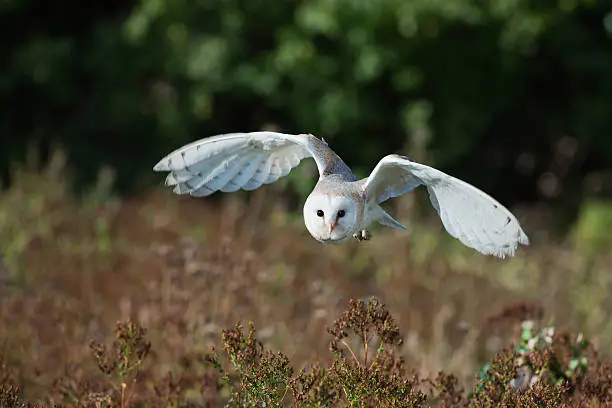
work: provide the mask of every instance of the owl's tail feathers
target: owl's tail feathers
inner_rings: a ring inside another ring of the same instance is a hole
[[[379,206],[378,208],[379,212],[379,217],[375,220],[379,223],[385,226],[386,226],[401,230],[407,230],[407,228],[388,214],[383,208]]]

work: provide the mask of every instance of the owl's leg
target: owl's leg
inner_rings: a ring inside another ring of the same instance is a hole
[[[368,230],[364,229],[357,233],[353,234],[353,237],[359,241],[363,241],[371,239],[372,235],[371,234]]]

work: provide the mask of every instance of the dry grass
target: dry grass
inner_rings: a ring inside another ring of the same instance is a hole
[[[318,360],[323,368],[338,360],[329,348],[332,337],[326,331],[354,299],[378,298],[395,319],[403,341],[389,352],[404,359],[406,369],[419,377],[436,379],[437,389],[449,389],[456,376],[458,387],[473,389],[479,370],[498,353],[520,340],[520,323],[527,319],[583,332],[597,349],[608,350],[612,343],[609,288],[611,256],[604,252],[581,256],[571,243],[547,247],[536,231],[529,231],[529,216],[523,221],[534,243],[515,258],[503,261],[477,254],[444,235],[436,223],[416,222],[416,212],[410,204],[398,209],[411,231],[376,230],[373,241],[325,247],[309,237],[299,216],[288,214],[271,185],[251,195],[223,195],[214,200],[184,199],[159,190],[142,197],[122,200],[107,195],[109,180],[103,176],[97,189],[83,199],[72,199],[66,190],[66,175],[60,155],[55,161],[44,173],[17,171],[15,185],[0,195],[0,240],[4,253],[0,270],[0,383],[19,385],[23,398],[31,401],[102,406],[106,398],[115,405],[181,406],[176,401],[190,401],[206,406],[221,406],[230,397],[231,387],[223,383],[223,374],[212,368],[211,346],[224,350],[221,331],[252,320],[257,329],[257,338],[265,349],[284,353],[294,374]],[[127,353],[107,350],[116,331],[117,350],[132,350],[129,365],[135,370],[106,377],[100,368]],[[454,377],[437,377],[440,369]]]

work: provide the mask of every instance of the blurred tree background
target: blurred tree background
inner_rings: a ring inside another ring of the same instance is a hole
[[[612,1],[584,0],[151,0],[102,2],[3,0],[0,4],[0,30],[4,45],[0,64],[1,130],[0,160],[4,184],[9,183],[12,163],[24,161],[30,148],[36,148],[44,160],[58,145],[67,151],[77,190],[92,184],[102,165],[116,169],[116,187],[122,194],[133,194],[164,179],[150,169],[165,154],[189,141],[219,133],[270,128],[290,133],[308,132],[325,137],[348,163],[363,176],[385,154],[396,152],[412,155],[485,189],[509,207],[519,203],[544,203],[556,209],[566,225],[576,216],[585,197],[611,193],[609,170],[612,166]]]

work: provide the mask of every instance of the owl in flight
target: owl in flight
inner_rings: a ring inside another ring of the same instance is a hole
[[[251,191],[285,176],[305,158],[313,157],[319,172],[319,180],[304,204],[303,215],[307,229],[316,240],[323,243],[340,243],[352,237],[360,241],[369,239],[368,226],[375,222],[406,231],[404,226],[389,215],[380,205],[384,201],[404,194],[422,185],[427,188],[431,202],[448,233],[466,245],[484,254],[500,257],[513,256],[519,244],[528,245],[529,241],[514,215],[493,198],[470,184],[403,156],[392,154],[382,158],[368,177],[358,180],[350,169],[325,141],[309,134],[293,135],[267,131],[232,133],[201,139],[176,150],[159,161],[152,170],[169,172],[165,185],[173,186],[175,194],[189,194],[195,197],[205,197],[217,191],[232,192],[242,189]]]

